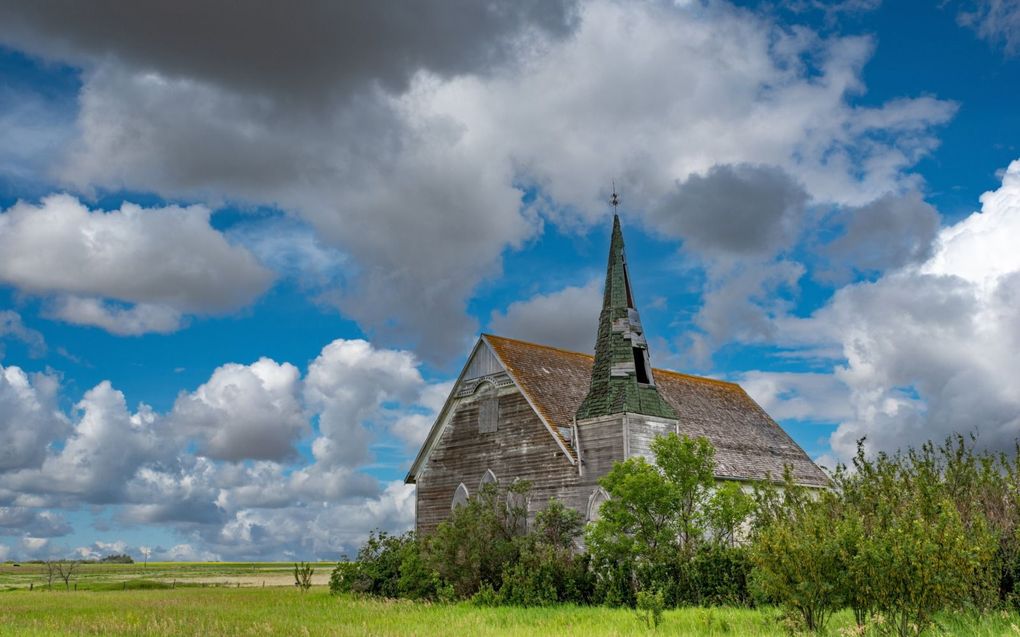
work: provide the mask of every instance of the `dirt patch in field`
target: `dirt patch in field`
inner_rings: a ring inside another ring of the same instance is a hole
[[[294,586],[294,574],[274,574],[235,575],[164,578],[158,578],[162,581],[169,583],[175,579],[179,584],[204,584],[224,586],[259,587],[263,586],[267,587]],[[312,577],[312,584],[316,586],[328,585],[330,577],[330,572],[316,572]]]

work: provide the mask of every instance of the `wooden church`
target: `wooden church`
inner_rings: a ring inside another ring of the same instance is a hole
[[[430,531],[488,481],[504,489],[516,480],[531,480],[529,517],[543,508],[552,497],[594,519],[607,495],[597,482],[615,463],[635,455],[651,458],[650,441],[667,432],[706,437],[715,447],[717,480],[749,481],[780,477],[788,464],[797,482],[809,486],[825,486],[827,477],[773,419],[737,384],[650,367],[648,346],[632,293],[619,218],[615,214],[601,311],[594,356],[487,334],[480,337],[404,481],[416,485],[416,530],[422,534]]]

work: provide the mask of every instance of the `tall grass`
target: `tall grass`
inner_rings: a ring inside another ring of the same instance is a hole
[[[298,635],[362,636],[378,635],[463,636],[531,636],[560,635],[586,637],[609,635],[659,635],[780,637],[788,634],[778,611],[772,609],[692,608],[667,611],[657,631],[648,630],[632,610],[562,605],[544,608],[481,608],[469,604],[433,605],[413,602],[329,596],[322,587],[303,595],[293,588],[273,588],[191,588],[171,590],[147,590],[71,592],[23,591],[0,593],[0,636],[107,635],[197,636]],[[962,615],[939,617],[939,626],[932,634],[975,636],[1020,635],[1020,618],[1013,614],[995,614],[979,619]],[[850,635],[853,622],[850,612],[841,612],[830,623],[831,636]]]

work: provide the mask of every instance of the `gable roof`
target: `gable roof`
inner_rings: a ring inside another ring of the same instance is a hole
[[[828,479],[795,441],[737,384],[655,368],[654,372],[660,394],[678,412],[679,432],[691,436],[704,436],[715,446],[716,477],[739,480],[781,479],[785,465],[791,465],[795,481],[800,484],[822,486],[828,484]],[[573,418],[590,387],[593,357],[589,355],[492,335],[483,334],[481,338],[492,350],[561,445],[565,442],[559,434],[559,428],[570,428]]]

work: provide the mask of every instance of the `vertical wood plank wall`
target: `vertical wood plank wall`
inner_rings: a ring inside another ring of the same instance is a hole
[[[427,534],[450,515],[453,496],[461,481],[474,496],[487,469],[496,475],[501,493],[517,478],[533,482],[529,502],[529,518],[545,507],[549,499],[554,497],[586,515],[589,498],[597,483],[597,479],[610,469],[613,462],[624,458],[622,416],[599,420],[579,429],[585,468],[583,477],[578,475],[577,467],[571,464],[519,390],[515,387],[500,392],[498,426],[494,433],[480,433],[478,426],[478,403],[462,402],[457,408],[417,481],[417,532]]]

